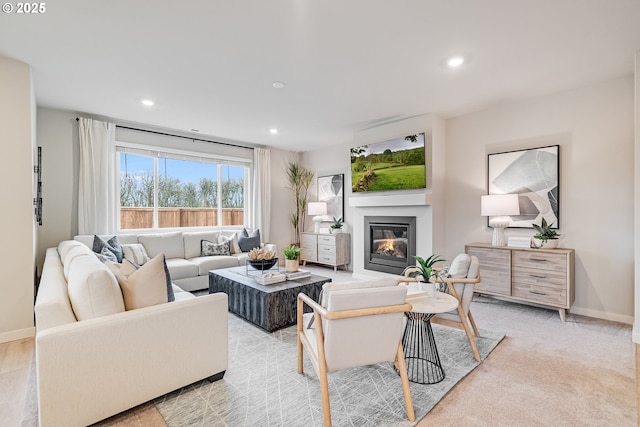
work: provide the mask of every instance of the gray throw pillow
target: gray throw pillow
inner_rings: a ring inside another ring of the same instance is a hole
[[[201,240],[201,256],[215,256],[230,255],[230,240],[223,243],[216,243],[205,240]]]
[[[116,256],[117,263],[122,263],[123,255],[123,251],[118,239],[117,236],[113,236],[112,238],[107,241],[96,235],[94,235],[93,245],[92,249],[95,253],[100,254],[102,253],[104,248],[106,248]]]
[[[104,264],[107,260],[112,262],[117,263],[117,256],[106,247],[103,247],[100,253],[96,253],[96,255]]]
[[[260,248],[261,241],[259,228],[257,229],[249,235],[245,227],[238,237],[238,243],[242,252],[248,252],[255,248]]]

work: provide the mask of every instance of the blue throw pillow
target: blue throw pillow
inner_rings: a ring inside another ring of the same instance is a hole
[[[260,248],[261,241],[259,229],[257,229],[249,235],[245,227],[238,237],[238,243],[242,252],[248,252],[255,248]]]
[[[117,236],[114,236],[107,241],[94,234],[94,238],[92,250],[98,254],[102,254],[105,248],[114,254],[118,263],[122,263],[123,256],[123,252],[122,247],[118,240]]]

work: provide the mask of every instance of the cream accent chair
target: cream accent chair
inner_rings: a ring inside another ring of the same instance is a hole
[[[400,374],[408,419],[414,422],[415,416],[410,391],[401,339],[402,331],[403,313],[411,310],[412,306],[406,302],[406,287],[397,286],[394,279],[384,279],[385,286],[381,281],[375,281],[374,287],[362,287],[372,282],[333,283],[323,286],[323,295],[324,307],[302,293],[298,294],[297,318],[298,373],[303,374],[303,349],[306,350],[319,379],[323,406],[324,426],[331,426],[331,419],[327,373],[338,370],[354,367],[393,361]],[[303,314],[305,304],[313,309],[313,313]]]
[[[470,308],[474,293],[475,284],[480,282],[479,261],[477,257],[462,253],[457,256],[454,259],[447,273],[447,277],[431,279],[434,281],[445,283],[446,286],[444,291],[455,297],[459,302],[457,309],[446,313],[440,313],[431,318],[431,323],[453,327],[464,330],[466,334],[476,361],[481,362],[481,359],[477,347],[469,326],[469,322],[476,337],[480,336]],[[416,281],[417,279],[409,277],[412,273],[420,270],[410,268],[405,271],[405,277],[398,279],[398,282],[403,282]]]

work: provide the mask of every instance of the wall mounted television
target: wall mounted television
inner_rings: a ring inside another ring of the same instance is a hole
[[[351,148],[351,164],[352,192],[368,192],[419,189],[426,188],[425,137],[425,133],[420,133]]]

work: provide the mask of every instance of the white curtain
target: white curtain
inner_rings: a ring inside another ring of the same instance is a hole
[[[256,148],[254,150],[253,175],[253,195],[249,219],[249,226],[254,229],[259,228],[263,242],[269,242],[270,232],[271,190],[271,172],[270,149]]]
[[[116,197],[115,144],[115,124],[84,118],[79,118],[80,160],[79,171],[78,218],[78,234],[113,234],[116,229],[116,220],[117,208],[116,204],[120,199]]]

